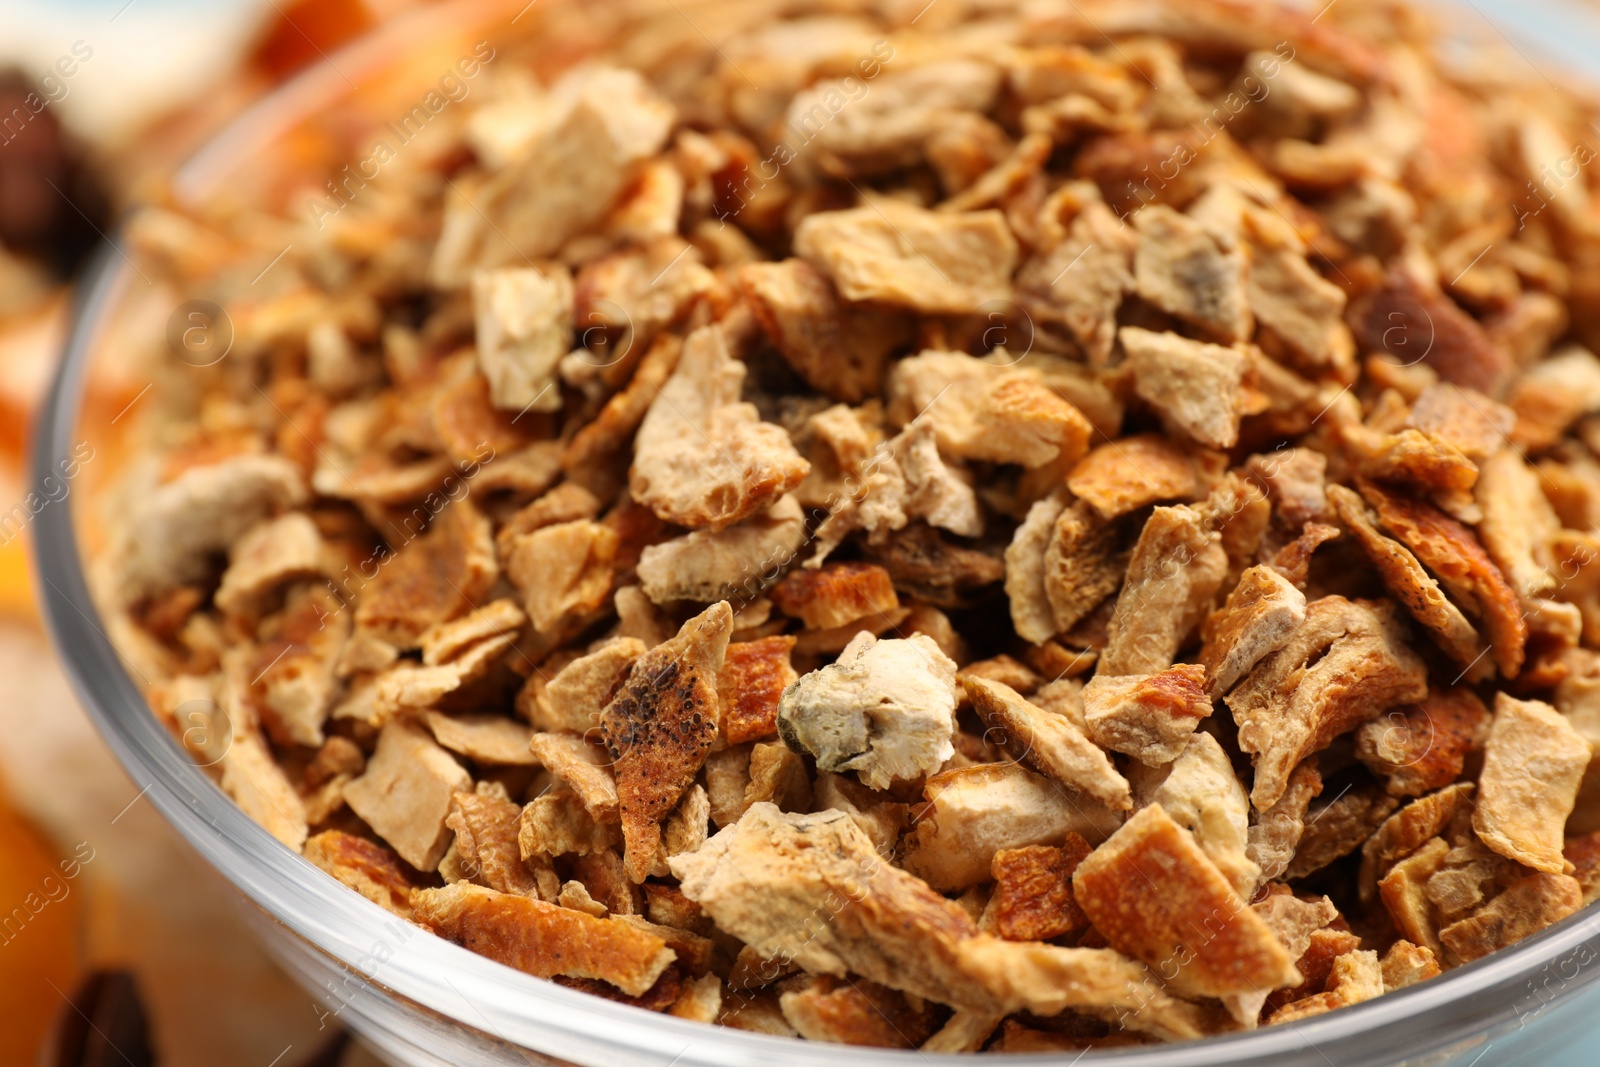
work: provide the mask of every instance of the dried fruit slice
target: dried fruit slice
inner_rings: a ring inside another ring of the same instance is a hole
[[[615,918],[601,918],[525,896],[506,894],[463,881],[440,889],[414,890],[411,899],[415,919],[436,933],[488,958],[541,978],[564,976],[602,980],[635,997],[646,993],[677,956],[661,938]]]
[[[1292,957],[1267,924],[1244,903],[1191,836],[1157,804],[1143,808],[1078,866],[1072,879],[1077,900],[1094,925],[1113,946],[1166,975],[1169,986],[1187,996],[1226,996],[1289,985],[1300,981]]]
[[[601,714],[601,726],[616,773],[618,803],[625,840],[628,873],[635,883],[642,882],[654,865],[661,845],[661,822],[676,805],[697,774],[716,739],[720,708],[716,687],[732,627],[732,611],[724,600],[685,623],[676,636],[638,659],[618,693]]]

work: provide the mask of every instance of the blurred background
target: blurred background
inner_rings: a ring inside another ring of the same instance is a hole
[[[0,1018],[0,1067],[46,1064],[286,1067],[377,1063],[342,1033],[338,1019],[280,974],[260,951],[240,920],[238,897],[180,843],[99,741],[50,652],[36,612],[28,563],[30,514],[23,471],[32,413],[47,389],[69,310],[71,275],[120,210],[260,94],[416,0],[0,0]]]

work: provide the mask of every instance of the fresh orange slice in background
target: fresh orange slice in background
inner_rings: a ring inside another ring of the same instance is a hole
[[[80,932],[83,927],[79,884],[62,878],[55,850],[10,805],[4,783],[0,781],[0,1004],[4,1004],[5,1025],[0,1026],[0,1064],[33,1064],[40,1044],[53,1027],[81,978]],[[62,305],[58,298],[31,315],[7,322],[0,338],[0,620],[36,620],[28,551],[30,532],[5,521],[6,515],[25,495],[23,464],[33,410],[48,381],[54,348],[59,343]]]
[[[0,911],[0,1003],[5,1005],[6,1024],[0,1027],[0,1063],[21,1065],[35,1062],[36,1053],[53,1026],[81,979],[82,969],[78,934],[82,927],[81,884],[63,878],[58,857],[40,836],[12,810],[0,791]]]
[[[29,561],[24,537],[18,535],[0,547],[0,615],[33,619],[36,614],[33,596]]]

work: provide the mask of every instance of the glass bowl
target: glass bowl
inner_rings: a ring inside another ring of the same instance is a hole
[[[570,1062],[595,1067],[823,1067],[843,1057],[867,1067],[950,1067],[969,1058],[822,1045],[696,1024],[622,1005],[517,972],[415,928],[344,887],[272,838],[229,799],[158,723],[109,638],[90,591],[88,559],[101,539],[90,505],[116,460],[89,464],[65,496],[57,479],[85,440],[105,442],[142,395],[118,355],[130,330],[160,331],[165,324],[129,312],[142,277],[113,238],[99,253],[81,281],[74,324],[53,389],[37,425],[32,468],[35,489],[51,502],[34,519],[38,584],[48,626],[84,706],[131,777],[180,835],[239,890],[248,918],[269,950],[311,993],[328,1019],[349,1026],[397,1064],[469,1067]],[[1131,1067],[1287,1067],[1543,1063],[1591,1034],[1600,1000],[1600,909],[1591,907],[1522,943],[1414,987],[1307,1021],[1180,1045],[1086,1053],[1077,1060]],[[392,112],[392,102],[418,99],[434,79],[435,65],[418,57],[452,57],[479,36],[527,40],[566,0],[464,1],[416,10],[321,62],[250,109],[190,160],[174,180],[174,196],[196,199],[225,189],[236,198],[271,182],[270,161],[286,150],[315,157],[337,134]],[[1488,30],[1487,17],[1504,19],[1518,50],[1559,57],[1570,66],[1600,68],[1600,17],[1572,4],[1465,0],[1454,17]],[[1061,1062],[1060,1054],[1016,1056],[1023,1062]]]

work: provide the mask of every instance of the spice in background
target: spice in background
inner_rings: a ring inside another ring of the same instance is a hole
[[[106,971],[93,974],[71,998],[69,1010],[63,1013],[49,1062],[60,1067],[83,1067],[87,1065],[121,1063],[133,1067],[152,1067],[157,1061],[151,1048],[148,1022],[133,975],[124,971]]]
[[[68,277],[92,249],[107,225],[109,204],[103,184],[84,150],[63,127],[42,90],[19,71],[0,72],[0,170],[0,245],[11,255],[36,262],[58,278]]]
[[[46,1056],[38,1061],[57,1067],[101,1067],[114,1064],[130,1067],[154,1067],[162,1061],[151,1041],[150,1021],[134,974],[119,969],[91,973],[62,1010]],[[301,1067],[335,1067],[345,1062],[351,1042],[347,1031],[337,1030],[310,1057],[299,1062]],[[22,1062],[7,1058],[6,1063]]]

